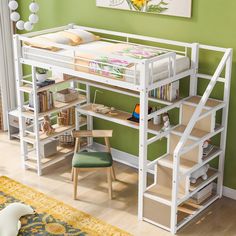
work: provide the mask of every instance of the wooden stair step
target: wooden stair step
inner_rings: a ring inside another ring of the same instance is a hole
[[[206,103],[204,107],[205,109],[209,109],[214,108],[220,105],[220,104],[224,104],[224,102],[220,100],[209,98]],[[196,106],[198,105],[202,97],[200,96],[193,96],[191,97],[190,97],[183,102],[183,104],[186,104]]]
[[[190,136],[191,136],[190,138],[196,139],[200,139],[207,135],[208,134],[209,134],[208,132],[198,129],[194,128],[191,133]],[[179,124],[181,125],[179,125],[174,129],[172,131],[173,134],[177,135],[182,136],[187,126],[183,125]]]
[[[185,173],[192,169],[196,164],[197,166],[197,163],[183,158],[180,158],[180,162],[179,169],[180,172]],[[173,155],[169,154],[167,154],[167,155],[159,160],[158,159],[158,164],[162,166],[164,166],[168,168],[173,168]]]

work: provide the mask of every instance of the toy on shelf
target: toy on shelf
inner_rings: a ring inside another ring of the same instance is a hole
[[[44,119],[42,123],[42,130],[45,134],[46,132],[46,135],[51,135],[55,133],[55,129],[52,127],[51,122],[49,116],[44,116]]]
[[[75,107],[70,107],[72,108],[64,109],[60,112],[58,114],[57,118],[57,122],[59,126],[65,126],[74,125],[75,123]]]
[[[167,113],[163,113],[162,118],[163,122],[163,126],[161,130],[164,131],[166,131],[170,129],[171,127],[169,116],[169,114]]]
[[[190,182],[193,184],[195,184],[197,180],[197,179],[201,177],[204,181],[205,180],[208,178],[207,172],[210,166],[211,165],[207,164],[203,166],[197,170],[192,173],[190,177]]]
[[[21,227],[20,217],[27,215],[31,215],[35,214],[35,212],[30,206],[20,203],[12,203],[7,206],[2,210],[0,212],[0,234],[1,236],[6,235],[13,235],[17,236]]]

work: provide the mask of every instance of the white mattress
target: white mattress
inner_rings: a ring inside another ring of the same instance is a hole
[[[52,52],[47,50],[39,49],[28,46],[24,46],[23,51],[24,58],[29,59],[36,60],[40,62],[47,63],[53,65],[73,69],[75,68],[74,61],[74,52],[71,50],[61,50],[56,52]],[[152,82],[163,79],[168,78],[169,74],[168,69],[169,59],[165,58],[157,61],[153,64],[153,74],[155,75]],[[100,41],[93,42],[73,47],[75,48],[86,50],[93,51],[96,56],[96,50],[101,52],[102,47],[111,45],[114,43],[105,42]],[[176,58],[176,74],[180,73],[189,69],[190,67],[190,59],[186,56],[178,55],[177,53]],[[126,70],[125,75],[125,81],[132,83],[134,83],[134,71]],[[140,68],[141,67],[137,66],[136,71],[136,83],[139,84],[140,78]],[[151,76],[150,77],[152,80]]]

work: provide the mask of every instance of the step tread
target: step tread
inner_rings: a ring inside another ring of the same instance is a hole
[[[183,159],[185,158],[180,158],[180,163],[179,168],[180,172],[185,172],[191,170],[196,164],[197,166],[197,163],[189,160]],[[159,160],[158,161],[158,165],[159,163],[162,167],[163,166],[170,168],[173,168],[173,155],[169,154],[167,154],[167,155]]]
[[[208,134],[209,134],[208,132],[198,129],[194,128],[191,133],[190,135],[196,138],[202,139],[200,138],[202,138]],[[172,132],[175,134],[178,133],[181,135],[183,134],[187,126],[181,124],[179,125],[174,129],[173,130]]]
[[[209,98],[206,103],[205,106],[205,107],[209,108],[213,108],[219,105],[224,103],[223,101],[215,99]],[[188,97],[190,98],[186,99],[184,103],[195,105],[198,105],[202,97],[200,96],[191,96],[193,97]]]
[[[161,184],[157,184],[155,185],[146,191],[144,192],[146,193],[160,198],[164,199],[168,201],[171,201],[172,197],[171,199],[172,193],[172,189],[165,186],[159,185]],[[184,195],[180,193],[179,194],[179,198],[183,197]]]

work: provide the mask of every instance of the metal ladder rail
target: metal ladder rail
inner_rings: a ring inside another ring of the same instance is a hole
[[[228,65],[232,59],[232,49],[227,49],[223,57],[220,62],[220,63],[215,72],[205,91],[188,124],[180,140],[175,149],[173,157],[173,161],[172,190],[172,194],[171,215],[171,233],[175,235],[177,228],[177,211],[178,203],[177,205],[178,191],[178,177],[180,158],[180,153],[186,141],[198,119],[201,113],[203,108],[211,93],[216,84],[218,79],[224,68],[227,62]],[[229,74],[229,70],[227,73]]]
[[[22,165],[25,169],[26,167],[25,162],[27,158],[28,155],[27,150],[27,144],[24,140],[23,138],[26,134],[26,121],[25,117],[22,116],[23,107],[24,103],[24,96],[20,90],[20,87],[23,83],[23,79],[24,81],[23,75],[22,64],[20,63],[20,59],[22,56],[21,46],[21,42],[18,35],[14,35],[13,38],[13,43],[15,66],[15,73],[17,89],[17,95],[18,99],[17,108],[19,112],[19,131],[20,139],[21,153]]]

